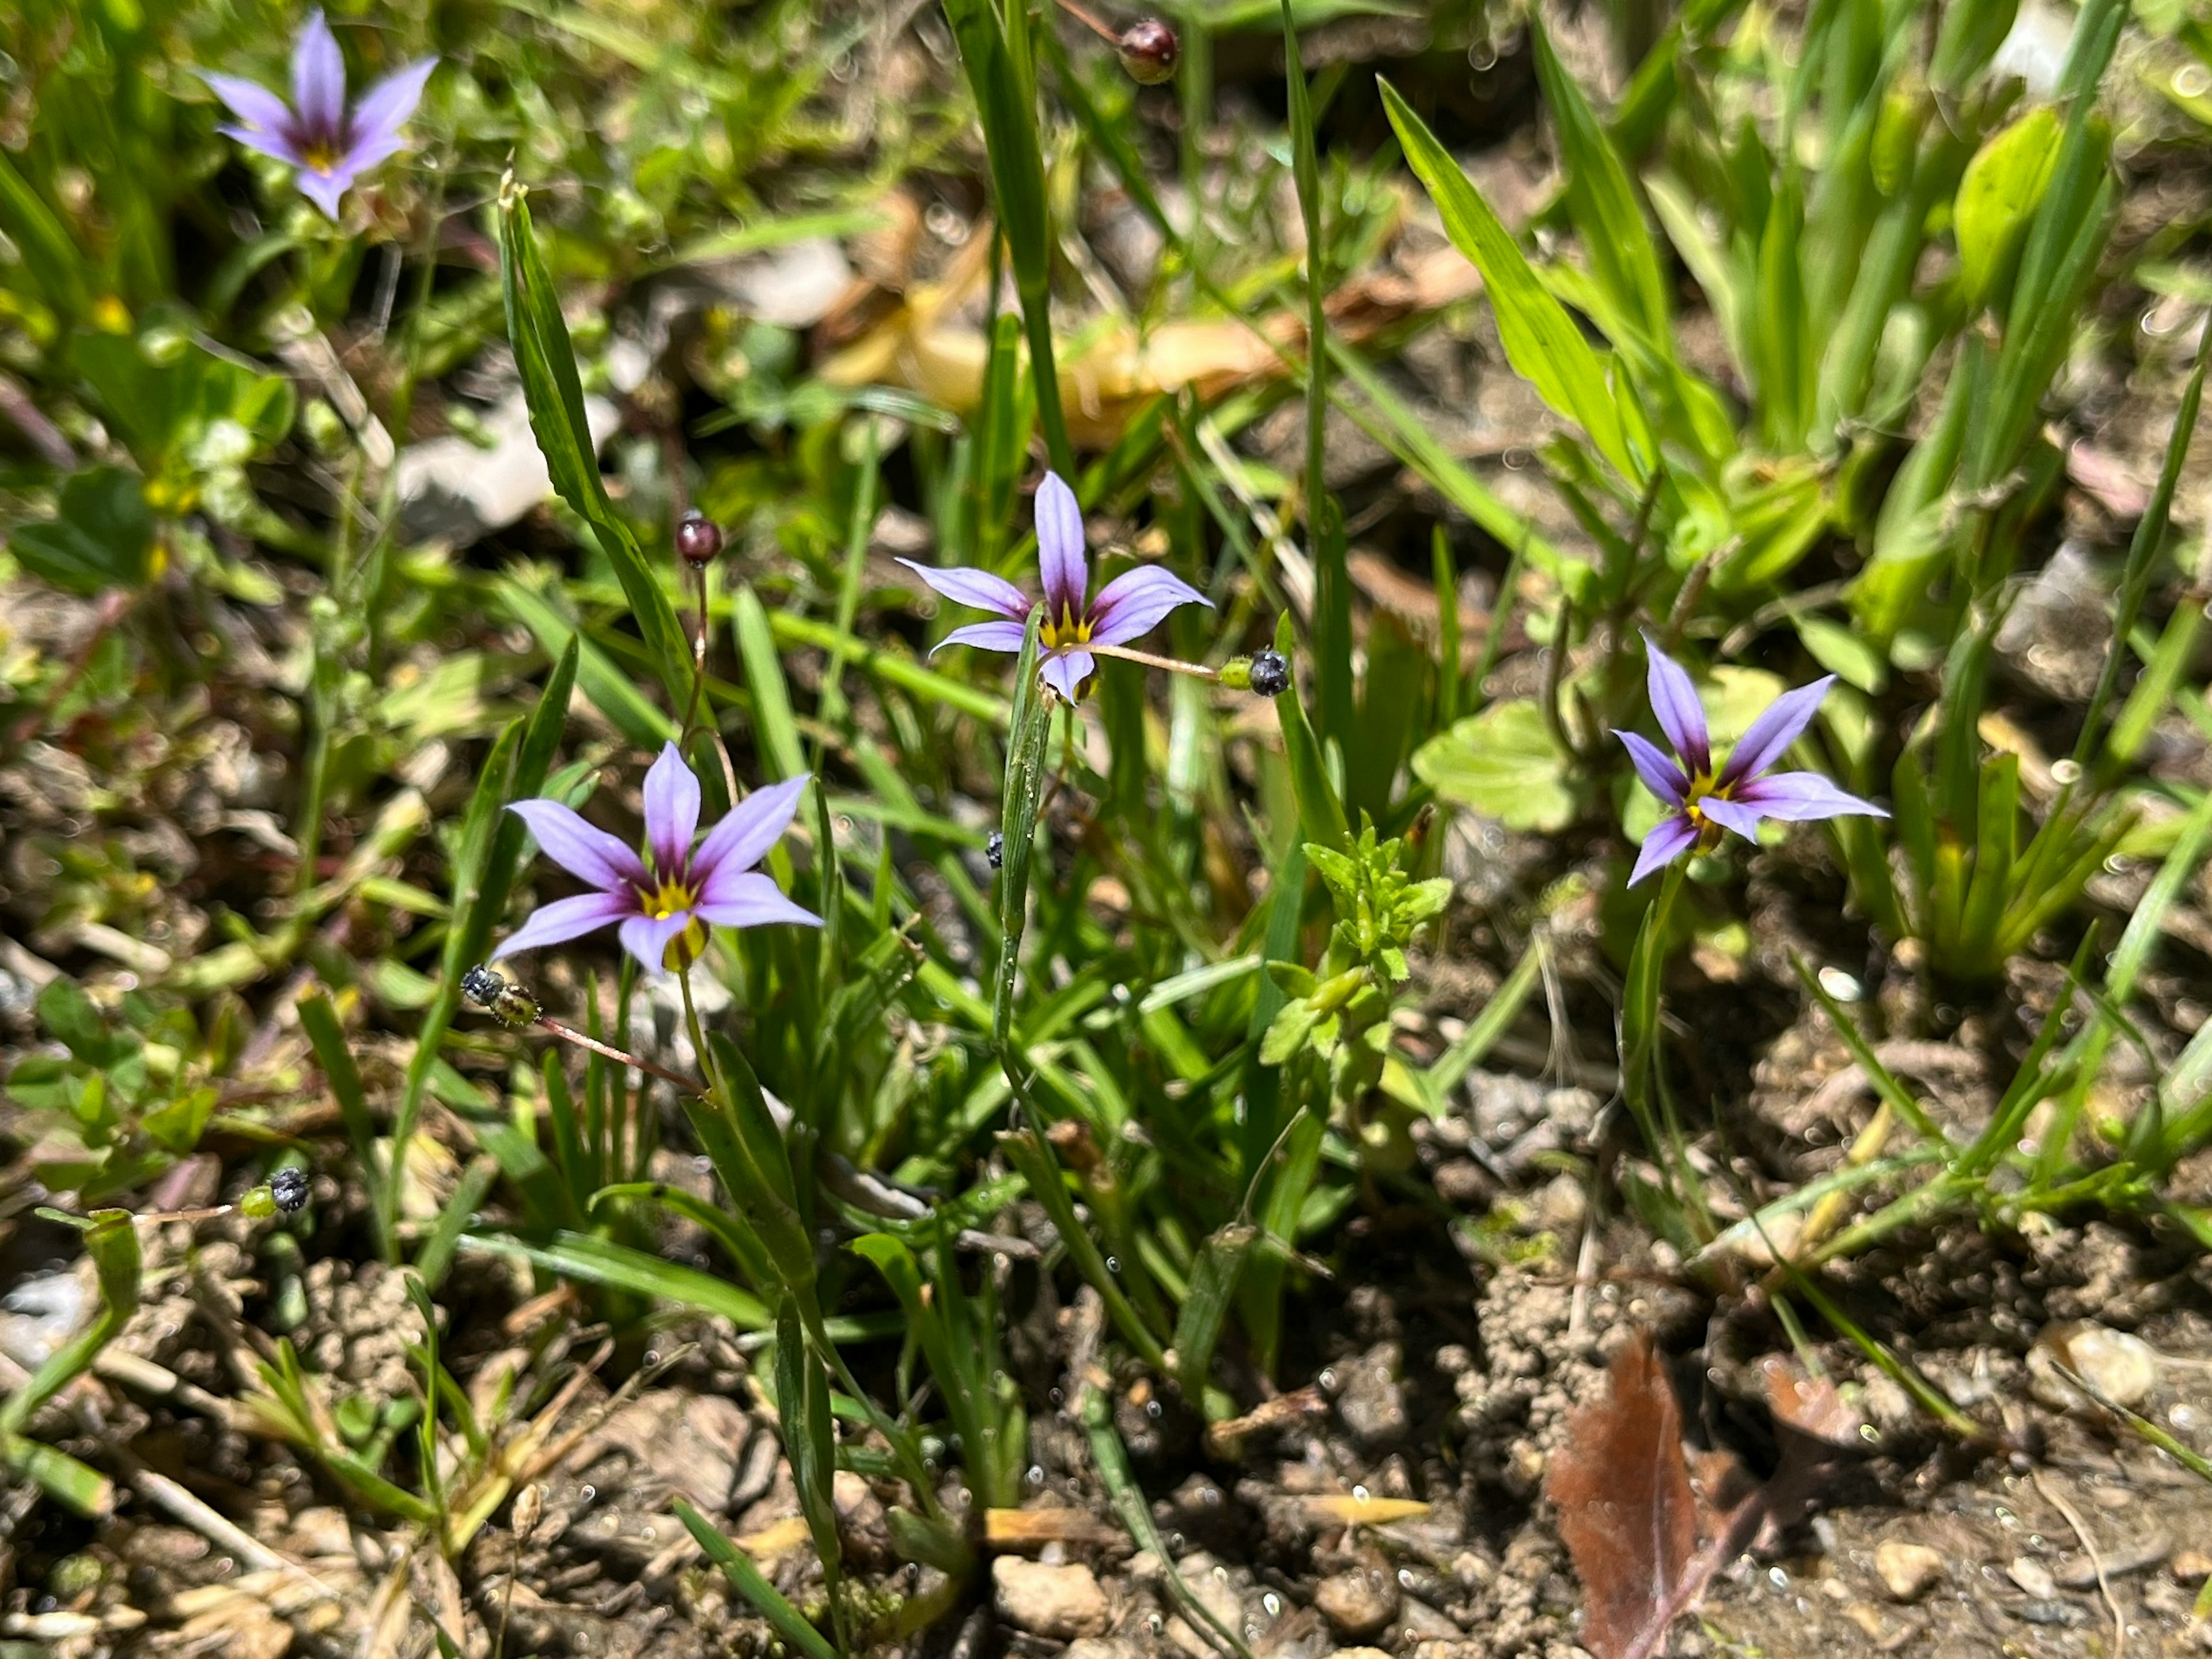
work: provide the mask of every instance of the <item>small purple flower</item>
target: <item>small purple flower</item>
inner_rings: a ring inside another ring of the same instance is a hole
[[[319,9],[311,15],[295,46],[292,60],[293,101],[289,106],[277,94],[252,80],[205,71],[202,76],[241,123],[218,128],[248,149],[295,167],[299,190],[335,222],[343,196],[358,177],[401,149],[400,130],[413,113],[437,58],[423,58],[374,84],[349,111],[346,102],[346,70],[337,43]]]
[[[1770,771],[1808,726],[1834,680],[1833,674],[1784,693],[1758,716],[1737,743],[1725,767],[1714,772],[1706,716],[1688,674],[1647,636],[1649,697],[1660,727],[1674,749],[1680,763],[1638,734],[1616,730],[1640,778],[1668,809],[1645,838],[1629,883],[1632,886],[1695,846],[1713,847],[1726,830],[1755,842],[1761,818],[1798,823],[1855,814],[1887,818],[1888,811],[1842,790],[1818,773]]]
[[[513,804],[507,808],[525,820],[549,858],[596,890],[541,905],[494,954],[494,958],[565,941],[618,922],[620,942],[650,973],[690,963],[705,945],[705,924],[738,927],[778,923],[821,926],[821,919],[789,901],[769,877],[754,868],[787,829],[809,778],[805,775],[757,791],[732,809],[695,848],[702,799],[699,783],[672,741],[647,772],[643,790],[647,849],[643,856],[556,800],[541,798]]]
[[[1042,624],[1040,677],[1071,704],[1085,694],[1097,669],[1096,659],[1085,645],[1123,646],[1152,630],[1174,609],[1194,603],[1211,607],[1211,601],[1166,569],[1148,566],[1128,571],[1106,585],[1094,600],[1086,599],[1089,575],[1081,513],[1073,491],[1056,473],[1048,471],[1036,495],[1036,525],[1046,613]],[[1012,654],[1020,653],[1032,600],[1012,583],[988,571],[969,568],[936,568],[901,559],[937,592],[963,605],[994,612],[1000,619],[954,629],[936,649],[959,643]]]

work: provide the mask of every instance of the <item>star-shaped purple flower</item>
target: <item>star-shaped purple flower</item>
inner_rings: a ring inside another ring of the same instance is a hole
[[[1634,885],[1695,846],[1716,846],[1724,829],[1755,842],[1761,818],[1800,822],[1854,815],[1888,817],[1887,811],[1845,792],[1817,773],[1770,771],[1808,726],[1835,679],[1833,674],[1783,694],[1753,721],[1717,775],[1713,768],[1708,721],[1688,673],[1646,635],[1649,697],[1657,722],[1680,759],[1670,757],[1638,734],[1616,730],[1639,776],[1668,810],[1645,838],[1629,884]]]
[[[809,778],[805,775],[757,791],[737,805],[694,847],[702,804],[700,784],[672,741],[647,772],[642,793],[647,847],[643,856],[556,799],[537,799],[512,804],[507,809],[525,819],[548,857],[596,890],[541,905],[493,957],[564,942],[611,924],[619,924],[620,942],[650,973],[689,963],[704,948],[706,924],[738,927],[781,923],[821,926],[821,919],[789,901],[769,877],[754,868],[787,829]]]
[[[1071,704],[1086,693],[1097,664],[1086,645],[1123,646],[1147,633],[1176,607],[1194,603],[1211,607],[1211,601],[1174,574],[1156,566],[1141,567],[1115,578],[1092,599],[1086,599],[1089,574],[1081,512],[1073,490],[1056,473],[1048,471],[1036,495],[1036,528],[1046,615],[1042,624],[1040,677]],[[957,644],[1018,655],[1033,601],[1012,583],[990,572],[971,568],[935,568],[902,559],[934,591],[958,603],[994,612],[1000,620],[963,625],[951,632],[936,649]]]
[[[374,84],[349,111],[344,64],[336,40],[319,9],[311,15],[295,46],[292,59],[293,102],[289,105],[276,94],[249,79],[204,71],[202,76],[243,125],[223,125],[218,129],[247,148],[295,167],[299,190],[335,222],[342,198],[359,176],[401,149],[400,130],[413,113],[437,58],[425,57]]]

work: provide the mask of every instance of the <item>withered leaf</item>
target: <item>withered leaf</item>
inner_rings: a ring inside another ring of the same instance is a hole
[[[1638,1659],[1652,1652],[1694,1588],[1687,1581],[1698,1541],[1696,1505],[1681,1441],[1680,1410],[1661,1358],[1648,1333],[1638,1333],[1613,1357],[1609,1398],[1575,1412],[1568,1421],[1565,1444],[1550,1461],[1546,1488],[1558,1512],[1559,1530],[1588,1596],[1582,1644],[1600,1659]]]

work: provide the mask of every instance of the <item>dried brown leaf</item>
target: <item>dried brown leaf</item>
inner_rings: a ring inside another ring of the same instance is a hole
[[[1574,1413],[1568,1421],[1566,1443],[1551,1460],[1546,1489],[1559,1513],[1559,1528],[1587,1594],[1587,1610],[1581,1643],[1600,1659],[1636,1659],[1654,1650],[1684,1600],[1697,1539],[1697,1507],[1681,1442],[1680,1414],[1663,1363],[1648,1333],[1638,1333],[1614,1356],[1609,1398]]]

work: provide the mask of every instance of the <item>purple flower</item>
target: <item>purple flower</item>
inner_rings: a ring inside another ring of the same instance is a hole
[[[702,802],[699,783],[672,741],[647,772],[643,788],[647,848],[643,856],[556,800],[538,798],[514,804],[507,809],[523,818],[548,856],[595,890],[542,905],[494,954],[495,958],[568,940],[618,922],[621,945],[650,972],[687,964],[704,948],[706,924],[740,927],[781,922],[820,927],[821,919],[789,901],[769,877],[754,868],[787,827],[809,778],[805,775],[757,791],[737,805],[694,847]]]
[[[1640,778],[1668,809],[1645,839],[1629,882],[1632,886],[1696,845],[1716,846],[1724,829],[1755,841],[1761,818],[1796,823],[1856,814],[1887,818],[1887,811],[1844,791],[1817,773],[1770,771],[1808,726],[1834,680],[1832,674],[1784,693],[1758,716],[1737,743],[1725,767],[1715,774],[1706,716],[1688,674],[1646,635],[1650,699],[1659,726],[1680,759],[1671,758],[1640,735],[1616,730]]]
[[[1087,645],[1123,646],[1147,633],[1176,607],[1194,603],[1211,607],[1211,601],[1165,569],[1149,566],[1128,571],[1106,585],[1093,601],[1085,599],[1089,581],[1082,515],[1073,492],[1057,474],[1048,471],[1036,495],[1036,526],[1046,615],[1042,624],[1040,676],[1064,699],[1073,703],[1086,692],[1097,665]],[[973,568],[935,568],[902,559],[933,590],[958,603],[994,612],[1001,619],[962,626],[951,632],[936,649],[957,643],[1018,655],[1033,601],[1012,583],[991,573]]]
[[[357,177],[400,149],[400,130],[414,112],[437,58],[423,58],[376,83],[349,110],[346,104],[346,70],[337,43],[319,9],[311,15],[295,46],[292,59],[293,102],[289,106],[280,95],[250,80],[204,71],[202,76],[241,123],[218,128],[248,149],[295,167],[299,190],[335,222],[341,199]]]

